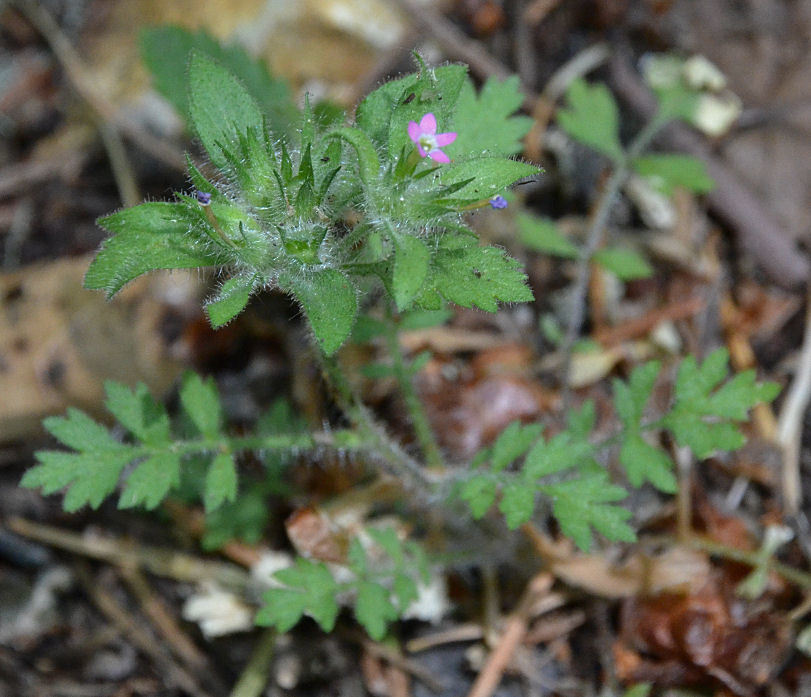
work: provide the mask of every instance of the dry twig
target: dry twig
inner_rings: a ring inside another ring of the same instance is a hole
[[[103,588],[92,576],[86,564],[77,564],[75,569],[77,577],[88,595],[96,606],[108,620],[120,630],[136,648],[152,660],[166,681],[195,697],[210,697],[210,693],[202,688],[189,672],[169,659],[168,655],[154,639],[128,611],[120,605],[113,595]]]
[[[803,423],[811,398],[811,286],[810,284],[806,302],[806,324],[803,343],[795,376],[788,391],[779,417],[777,438],[783,449],[784,457],[782,476],[782,494],[787,513],[794,516],[800,509],[802,498],[802,491],[800,477],[800,449]]]
[[[489,656],[487,661],[467,697],[490,697],[498,685],[515,651],[527,633],[528,625],[536,605],[549,591],[553,582],[553,576],[546,572],[542,572],[531,579],[518,605],[507,621],[499,643]]]

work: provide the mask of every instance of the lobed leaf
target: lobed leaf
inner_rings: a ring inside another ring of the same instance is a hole
[[[184,375],[180,393],[180,397],[183,408],[200,434],[211,439],[217,439],[221,436],[222,414],[222,408],[216,384],[211,377],[204,379],[196,373],[189,371]]]
[[[488,78],[477,95],[472,81],[468,78],[461,87],[452,120],[453,128],[458,134],[457,140],[445,149],[452,159],[485,154],[490,157],[515,155],[522,150],[522,140],[532,126],[532,118],[522,115],[512,116],[521,106],[524,100],[518,76],[512,76],[502,81],[492,77]]]
[[[619,137],[618,109],[615,101],[608,88],[602,84],[592,85],[580,78],[573,81],[566,93],[567,106],[557,112],[557,121],[570,137],[600,152],[616,162],[621,160],[624,152]]]

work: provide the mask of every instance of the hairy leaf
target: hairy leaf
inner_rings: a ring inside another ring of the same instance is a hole
[[[211,266],[221,261],[221,256],[195,234],[181,203],[149,202],[127,209],[98,220],[99,225],[113,233],[103,244],[90,266],[84,280],[84,286],[89,289],[104,290],[108,298],[113,296],[128,282],[145,273],[160,269],[193,268]]]

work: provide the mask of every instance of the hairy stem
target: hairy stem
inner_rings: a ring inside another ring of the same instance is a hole
[[[586,243],[580,254],[576,278],[572,290],[570,306],[571,312],[565,335],[560,349],[563,359],[564,401],[568,407],[569,397],[568,379],[571,368],[573,346],[580,332],[585,316],[586,295],[591,274],[591,259],[601,246],[610,214],[621,188],[630,174],[633,161],[645,150],[659,131],[668,123],[669,119],[654,117],[637,135],[623,155],[607,182],[598,202],[586,234]]]
[[[363,442],[367,443],[376,454],[381,457],[389,468],[400,480],[425,493],[431,493],[434,487],[421,466],[402,449],[385,431],[376,421],[373,416],[353,390],[337,360],[333,357],[328,357],[319,352],[320,359],[325,377],[334,391],[334,395],[339,405],[352,422]]]
[[[428,465],[437,468],[444,468],[444,461],[439,446],[423,405],[415,389],[412,375],[400,344],[396,325],[389,308],[386,324],[386,337],[388,350],[392,358],[394,373],[411,419],[415,434]]]

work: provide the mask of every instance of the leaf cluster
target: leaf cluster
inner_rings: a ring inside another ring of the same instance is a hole
[[[517,181],[537,173],[536,167],[512,159],[531,120],[511,115],[522,104],[517,79],[487,82],[478,96],[464,65],[429,68],[420,61],[420,71],[382,85],[359,104],[354,124],[346,125],[341,111],[327,104],[294,109],[286,86],[237,48],[219,45],[206,33],[167,27],[145,31],[141,47],[156,86],[182,114],[206,152],[208,167],[189,162],[190,181],[203,198],[178,192],[176,202],[142,204],[99,220],[110,233],[87,273],[85,286],[114,295],[131,279],[155,269],[216,267],[224,280],[205,306],[213,327],[223,326],[241,312],[255,292],[275,286],[300,302],[319,347],[329,356],[345,342],[358,315],[360,294],[382,287],[400,311],[413,307],[436,308],[445,300],[494,312],[499,301],[516,302],[533,298],[518,264],[497,247],[481,247],[463,219],[461,211],[486,202]],[[433,112],[441,129],[460,134],[448,151],[454,161],[443,166],[419,157],[407,131],[409,121],[417,121]]]
[[[312,445],[312,438],[297,427],[287,433],[245,440],[231,438],[225,435],[221,402],[214,381],[190,372],[184,378],[180,391],[182,427],[173,428],[165,407],[153,399],[145,385],[140,383],[133,389],[111,380],[105,384],[107,409],[129,436],[126,442],[118,440],[109,429],[78,409],[70,408],[65,417],[50,417],[44,420],[45,429],[69,450],[44,450],[36,453],[38,464],[27,471],[21,482],[22,486],[41,489],[45,495],[65,490],[63,506],[66,511],[75,511],[86,505],[96,508],[115,491],[120,479],[124,478],[117,505],[121,508],[140,506],[150,509],[157,507],[171,492],[182,490],[183,465],[194,466],[201,474],[200,496],[207,512],[211,513],[236,500],[238,489],[238,477],[235,455],[244,449],[290,451]]]
[[[264,603],[256,618],[257,624],[276,627],[281,632],[288,631],[306,615],[315,620],[325,632],[333,630],[340,609],[339,597],[351,595],[355,617],[373,639],[379,640],[384,637],[389,623],[399,618],[417,598],[419,583],[427,584],[430,577],[427,559],[422,548],[413,541],[400,539],[395,529],[371,529],[367,530],[370,544],[365,545],[356,537],[351,543],[346,564],[339,578],[349,578],[341,582],[326,563],[299,557],[293,566],[276,573],[274,577],[279,586],[266,591],[263,597]]]
[[[652,436],[668,430],[678,444],[689,447],[697,458],[705,458],[715,452],[738,449],[745,442],[740,426],[755,403],[772,400],[780,390],[775,383],[756,383],[753,370],[728,378],[728,353],[719,348],[699,366],[693,357],[686,358],[679,367],[670,408],[656,419],[646,420],[645,413],[662,367],[655,361],[636,367],[626,381],[613,381],[614,405],[622,428],[614,437],[600,443],[591,442],[595,418],[593,402],[586,402],[580,410],[570,412],[566,428],[553,436],[544,438],[540,425],[513,423],[500,434],[494,445],[480,452],[474,462],[478,469],[463,478],[457,493],[467,502],[474,517],[483,517],[495,503],[511,530],[532,519],[540,499],[547,500],[562,532],[586,551],[591,545],[592,529],[613,541],[632,541],[636,537],[627,522],[632,514],[618,503],[628,495],[624,488],[609,481],[608,473],[598,462],[598,453],[612,446],[619,446],[619,460],[632,487],[639,487],[648,482],[664,493],[675,493],[676,485],[671,458]]]

